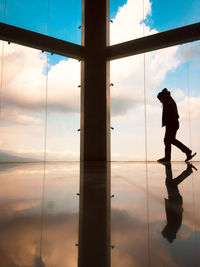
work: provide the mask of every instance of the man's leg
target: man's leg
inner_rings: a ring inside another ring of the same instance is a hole
[[[186,158],[185,162],[190,161],[196,154],[196,152],[192,154],[192,151],[186,146],[178,140],[176,139],[174,139],[172,143],[174,145],[179,148],[182,152],[186,154]]]
[[[175,138],[172,142],[172,144],[176,146],[178,148],[184,153],[189,154],[191,154],[192,151],[186,146],[178,140],[176,139]]]
[[[174,131],[170,128],[166,126],[165,137],[164,136],[165,152],[165,157],[158,160],[158,162],[162,163],[163,162],[170,162],[171,160],[171,149],[172,139],[175,139],[176,130]]]
[[[166,130],[164,139],[165,149],[165,157],[166,161],[171,161],[171,145],[174,139],[175,139],[176,131],[177,131],[176,129],[172,129],[166,126]]]

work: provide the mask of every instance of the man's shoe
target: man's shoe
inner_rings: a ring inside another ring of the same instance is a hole
[[[165,158],[162,158],[158,160],[156,161],[160,163],[165,163],[170,162],[170,160],[164,157]]]
[[[186,162],[192,159],[197,153],[195,152],[193,155],[192,152],[190,152],[190,153],[185,155],[187,156],[185,162]]]

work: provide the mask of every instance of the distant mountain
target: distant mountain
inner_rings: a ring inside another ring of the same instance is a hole
[[[41,160],[31,158],[27,158],[14,155],[7,152],[1,151],[0,152],[0,162],[36,162]]]

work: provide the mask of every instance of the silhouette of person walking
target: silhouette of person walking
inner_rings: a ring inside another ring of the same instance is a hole
[[[179,128],[179,117],[178,113],[177,106],[174,100],[171,96],[170,91],[168,91],[165,87],[157,96],[158,100],[159,99],[163,106],[162,119],[162,127],[165,125],[166,129],[164,140],[165,148],[165,157],[158,160],[158,162],[170,162],[171,160],[171,146],[172,144],[179,148],[182,152],[186,154],[186,160],[184,161],[188,161],[192,159],[196,154],[196,153],[192,154],[192,151],[182,143],[178,140],[176,139],[176,135],[177,131]]]
[[[196,170],[198,170],[191,164],[186,162],[187,166],[186,170],[181,173],[178,177],[173,179],[172,171],[170,163],[165,163],[166,176],[166,180],[165,182],[168,193],[168,199],[165,199],[165,207],[167,223],[165,227],[163,228],[162,233],[163,237],[165,237],[171,244],[176,237],[176,235],[182,224],[183,206],[182,208],[183,202],[183,200],[178,188],[178,185],[183,181],[193,172],[192,167]]]

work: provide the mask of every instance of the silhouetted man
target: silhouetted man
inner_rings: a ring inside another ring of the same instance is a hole
[[[165,88],[157,95],[157,97],[163,105],[162,122],[162,127],[165,126],[166,130],[164,139],[165,149],[165,157],[158,160],[158,162],[170,162],[171,160],[171,144],[172,144],[179,148],[182,152],[186,154],[186,160],[184,161],[188,161],[192,159],[196,154],[196,153],[192,154],[192,151],[187,147],[179,141],[176,139],[176,135],[177,131],[179,128],[179,117],[176,103],[175,102],[171,96],[170,92]]]
[[[165,227],[163,228],[162,233],[163,237],[165,237],[171,244],[175,238],[177,233],[181,226],[182,222],[183,206],[182,208],[183,200],[178,188],[178,185],[183,181],[193,172],[192,168],[196,169],[197,170],[192,164],[188,163],[187,162],[187,166],[186,170],[181,173],[177,178],[173,179],[172,171],[170,163],[165,163],[166,173],[166,181],[165,181],[168,194],[168,199],[165,199],[165,207],[167,223]]]

